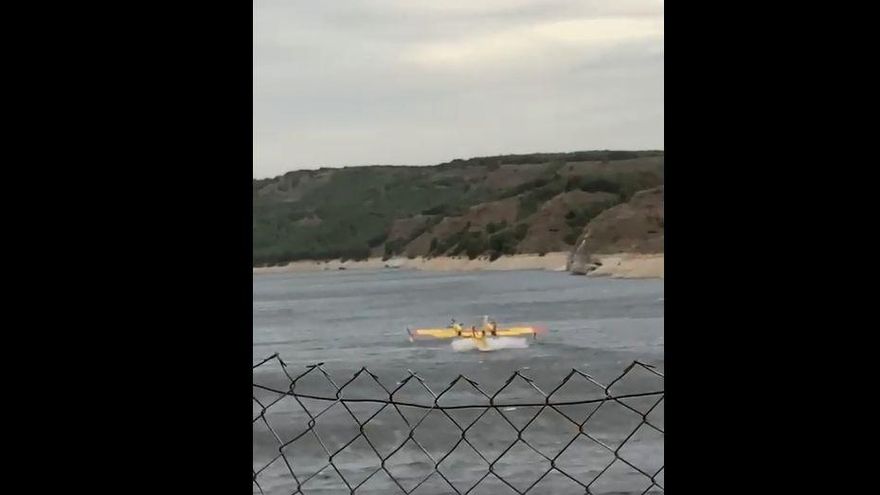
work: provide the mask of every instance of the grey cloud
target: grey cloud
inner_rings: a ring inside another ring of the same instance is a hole
[[[662,2],[642,0],[628,1],[495,0],[486,2],[450,2],[459,8],[441,9],[445,2],[423,2],[412,0],[357,0],[334,2],[255,0],[254,73],[254,177],[274,176],[290,169],[378,163],[401,164],[432,164],[453,158],[489,154],[605,148],[663,148],[663,95]],[[582,28],[602,34],[581,33]]]

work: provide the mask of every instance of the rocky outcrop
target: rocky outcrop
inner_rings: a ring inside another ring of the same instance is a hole
[[[604,211],[587,224],[576,242],[568,263],[568,270],[575,274],[587,274],[601,266],[599,255],[619,253],[664,253],[664,225],[663,198],[664,188],[661,186],[636,193],[629,202],[621,204]]]

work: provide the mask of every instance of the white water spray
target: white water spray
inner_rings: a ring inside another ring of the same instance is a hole
[[[486,344],[489,351],[503,349],[528,348],[528,340],[524,338],[507,337],[486,338]],[[458,352],[463,352],[478,349],[474,339],[458,339],[452,341],[451,345],[454,350]]]

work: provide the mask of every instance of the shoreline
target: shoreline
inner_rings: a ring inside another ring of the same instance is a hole
[[[253,275],[303,273],[326,271],[367,270],[378,270],[395,269],[446,272],[537,270],[566,272],[569,252],[551,252],[541,256],[537,254],[520,254],[503,256],[491,262],[486,256],[471,260],[466,257],[450,257],[416,258],[396,257],[384,261],[379,257],[358,261],[348,260],[343,262],[339,260],[319,261],[309,260],[297,261],[281,266],[253,268]],[[585,276],[590,277],[633,278],[664,278],[664,254],[638,254],[622,253],[620,254],[594,256],[603,264]]]
[[[594,259],[602,264],[588,273],[586,277],[605,277],[638,279],[655,278],[664,279],[665,264],[664,253],[650,254],[621,253],[606,255],[593,255]]]

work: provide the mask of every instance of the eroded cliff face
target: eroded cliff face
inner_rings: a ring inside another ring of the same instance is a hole
[[[602,264],[595,255],[622,253],[637,253],[641,254],[664,253],[664,224],[663,201],[664,188],[661,186],[636,193],[629,202],[621,204],[604,211],[587,224],[576,242],[568,263],[568,270],[576,274],[587,274]]]

